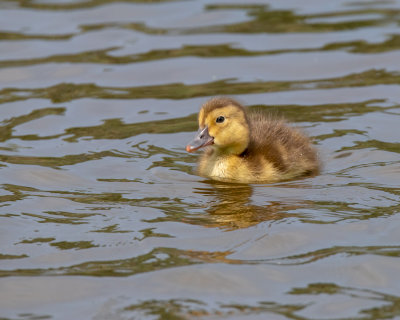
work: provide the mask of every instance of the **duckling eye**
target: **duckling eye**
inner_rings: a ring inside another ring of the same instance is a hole
[[[217,124],[218,123],[220,123],[224,122],[225,118],[226,117],[220,116],[216,119]]]

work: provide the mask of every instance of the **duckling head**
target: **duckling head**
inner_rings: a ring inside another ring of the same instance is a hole
[[[214,98],[205,103],[200,110],[198,118],[199,126],[199,131],[195,137],[186,147],[187,152],[192,152],[204,147],[211,145],[216,151],[222,154],[231,155],[233,154],[238,155],[245,151],[249,143],[250,137],[249,127],[244,108],[239,103],[232,99],[226,98]]]

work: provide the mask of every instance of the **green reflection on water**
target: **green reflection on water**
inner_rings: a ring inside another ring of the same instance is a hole
[[[332,50],[342,49],[346,49],[351,52],[358,53],[379,53],[396,50],[400,50],[400,35],[395,34],[389,36],[389,38],[382,42],[374,43],[368,43],[365,41],[338,42],[325,45],[322,49],[327,51]]]
[[[170,238],[175,238],[174,236],[167,234],[155,232],[153,230],[157,229],[155,228],[146,228],[138,231],[142,233],[142,236],[140,237],[135,237],[134,240],[142,241],[143,240],[147,238],[153,237]]]
[[[394,201],[395,204],[391,205],[382,205],[363,207],[357,207],[357,203],[334,201],[316,201],[312,203],[320,209],[318,210],[325,211],[327,215],[330,214],[335,221],[354,220],[367,220],[380,217],[390,216],[396,214],[400,211],[400,204]],[[381,188],[381,191],[387,192],[388,194],[399,195],[400,191],[398,188]],[[332,221],[324,222],[314,217],[312,219],[302,218],[302,221],[306,223],[332,223]],[[355,185],[360,187],[364,184],[360,183],[355,184],[349,183],[347,186]],[[347,176],[342,172],[336,173],[337,176]],[[380,190],[376,186],[370,189]],[[354,168],[346,170],[351,172]]]
[[[21,243],[25,243],[29,244],[34,243],[45,243],[50,242],[55,240],[55,238],[50,237],[48,238],[39,238],[29,239],[31,240],[26,239],[20,242]]]
[[[168,34],[168,29],[160,28],[156,28],[147,26],[145,23],[139,22],[133,22],[129,23],[103,23],[97,24],[81,25],[80,27],[84,32],[89,31],[95,31],[112,28],[127,29],[133,30],[144,33],[149,34],[154,34],[161,35]]]
[[[25,198],[29,196],[28,192],[32,192],[36,191],[36,189],[28,187],[15,185],[7,184],[2,184],[1,187],[6,191],[11,193],[11,195],[1,195],[0,198],[0,202],[4,205],[8,205],[5,203],[9,202],[13,202],[24,199]],[[8,215],[15,215],[13,214],[9,214]],[[6,213],[6,215],[3,216],[7,216],[7,214]]]
[[[234,32],[247,33],[270,32],[315,32],[328,31],[349,30],[358,28],[382,25],[399,21],[399,10],[395,8],[370,8],[334,11],[323,13],[300,15],[291,10],[270,10],[267,5],[239,4],[213,4],[204,6],[207,11],[224,10],[240,10],[245,11],[250,19],[249,21],[227,25],[192,28],[184,28],[162,29],[158,32],[183,32]],[[28,0],[13,0],[21,7],[44,10],[73,10],[87,8],[91,8],[108,4],[124,2],[127,3],[156,3],[171,2],[171,0],[93,0],[73,2],[53,3],[45,3],[35,2]],[[338,18],[348,16],[358,16],[362,19],[345,21],[330,21],[324,22],[323,18]],[[131,25],[121,24],[125,27],[136,28],[141,25],[142,32],[154,33],[153,28],[147,27],[138,23],[132,23]],[[323,22],[312,22],[312,19],[318,19]],[[367,15],[377,15],[377,18],[371,18]]]
[[[17,126],[31,121],[37,119],[50,115],[63,115],[66,109],[63,106],[58,108],[46,108],[35,110],[28,114],[29,115],[24,115],[4,120],[0,124],[0,143],[8,140],[12,137],[12,133],[13,129]]]
[[[147,98],[166,99],[185,99],[204,96],[231,95],[299,90],[324,89],[358,87],[378,85],[388,85],[392,84],[399,85],[400,81],[400,74],[396,72],[388,72],[385,70],[372,69],[361,73],[356,73],[340,77],[315,80],[291,81],[273,81],[239,82],[232,79],[228,79],[200,84],[187,85],[180,83],[174,83],[162,85],[154,85],[128,88],[124,87],[102,87],[95,84],[84,84],[62,83],[47,88],[31,89],[5,88],[0,91],[0,104],[8,102],[38,98],[49,99],[55,103],[60,103],[82,98],[111,99],[143,99]],[[114,119],[108,121],[119,121]]]
[[[44,211],[43,214],[22,213],[22,215],[31,217],[36,219],[37,223],[46,223],[69,224],[84,224],[88,223],[85,218],[91,217],[95,214],[89,213],[91,214],[85,213],[76,213],[56,211]]]
[[[124,2],[127,3],[154,3],[171,2],[176,0],[87,0],[66,2],[64,1],[61,3],[42,3],[34,1],[28,0],[11,0],[18,3],[20,7],[35,9],[46,10],[74,10],[79,9],[90,8],[107,4]]]
[[[0,252],[0,260],[17,259],[27,258],[29,256],[25,254],[19,255],[3,254],[2,254]]]
[[[99,277],[110,276],[130,276],[136,274],[174,267],[213,262],[216,263],[228,262],[229,260],[224,257],[232,252],[221,252],[193,251],[190,250],[186,251],[173,248],[156,248],[150,252],[133,258],[119,260],[101,261],[91,261],[76,265],[65,267],[42,269],[28,269],[0,270],[0,277],[19,276],[54,276],[58,275],[91,276]],[[62,241],[64,242],[51,243],[61,249],[83,249],[92,247],[92,243],[87,241],[72,242]]]
[[[36,39],[45,40],[67,40],[73,37],[75,35],[73,34],[51,35],[39,34],[25,34],[17,32],[1,32],[0,30],[0,40],[32,40]]]
[[[107,157],[121,157],[126,158],[127,156],[115,152],[109,151],[103,151],[101,152],[97,152],[85,154],[72,155],[68,155],[61,157],[41,157],[27,156],[5,155],[0,155],[0,161],[8,163],[18,164],[33,165],[37,165],[50,167],[55,168],[62,166],[71,165],[88,161],[100,159]],[[22,140],[41,140],[42,138],[38,139],[37,137],[28,136],[24,136]],[[48,138],[54,138],[53,136]]]
[[[322,32],[333,31],[350,30],[399,22],[400,10],[392,8],[388,9],[375,8],[358,10],[345,10],[316,14],[301,15],[289,10],[269,10],[268,6],[260,5],[226,5],[222,4],[220,5],[209,5],[205,8],[209,10],[246,10],[248,15],[252,18],[250,21],[214,27],[197,28],[191,31],[195,33],[200,32],[224,32],[253,33],[268,32],[272,33],[291,32]],[[312,22],[312,19],[335,18],[350,16],[358,16],[371,15],[374,14],[381,16],[377,18],[370,18],[359,20],[338,21],[334,22],[330,21],[324,22]]]
[[[118,65],[174,58],[192,56],[208,58],[237,57],[245,57],[270,55],[299,52],[309,52],[328,51],[345,49],[350,52],[357,53],[379,53],[392,51],[400,49],[400,35],[391,35],[387,40],[377,43],[369,43],[363,40],[356,41],[338,42],[327,44],[319,48],[307,48],[285,49],[257,51],[251,51],[244,49],[233,47],[229,44],[205,45],[200,46],[192,45],[185,45],[181,48],[171,49],[158,49],[143,53],[133,55],[121,56],[115,56],[109,53],[119,48],[115,47],[99,50],[87,51],[74,54],[68,54],[56,55],[40,58],[36,58],[17,60],[6,60],[0,61],[0,68],[27,66],[48,63],[86,63],[109,64]],[[23,35],[5,35],[0,33],[0,39],[24,39],[25,36],[28,39],[41,39],[41,36]],[[43,36],[47,41],[54,37],[58,40],[62,37],[66,38],[67,36]]]
[[[224,25],[197,27],[194,28],[189,26],[184,27],[162,28],[151,27],[141,22],[123,23],[109,23],[85,25],[79,27],[84,31],[98,30],[106,28],[123,28],[130,29],[149,34],[169,34],[218,33],[222,32],[229,33],[262,33],[266,32],[271,33],[316,32],[332,32],[336,31],[347,30],[384,25],[391,23],[399,23],[399,18],[400,10],[396,8],[372,8],[349,10],[342,10],[335,12],[302,15],[290,10],[270,10],[266,5],[253,5],[219,4],[217,5],[206,5],[205,9],[209,11],[224,10],[238,10],[245,11],[249,19],[248,21]],[[21,6],[45,10],[65,10],[99,6],[107,3],[122,2],[118,0],[95,0],[76,3],[50,4],[45,4],[28,2],[24,0],[19,0]],[[353,17],[356,16],[360,19],[349,19],[346,21],[340,21],[340,18],[345,18],[349,16]],[[124,2],[147,2],[144,0],[121,0]],[[337,21],[328,21],[333,18],[337,18]],[[313,22],[313,19],[318,19],[320,22]],[[157,2],[166,1],[170,0],[158,0]],[[370,15],[376,15],[371,19]]]
[[[379,112],[398,107],[397,105],[386,107],[379,106],[386,101],[377,99],[375,100],[369,100],[355,103],[325,104],[309,106],[295,105],[285,105],[275,106],[261,105],[249,106],[250,111],[260,111],[273,114],[278,112],[292,122],[309,122],[313,123],[318,122],[335,122],[348,119],[348,116],[361,115],[373,112]],[[338,131],[328,135],[321,135],[317,137],[320,140],[331,137],[337,137],[349,133],[357,133],[362,134],[362,131],[352,130],[346,130]]]
[[[179,320],[197,318],[213,319],[218,318],[229,319],[232,317],[258,315],[264,313],[275,314],[285,316],[290,319],[304,319],[300,317],[297,317],[294,313],[303,309],[306,305],[296,304],[298,305],[282,304],[271,302],[260,302],[255,305],[238,304],[224,304],[218,303],[216,307],[212,307],[201,301],[190,299],[171,299],[167,300],[147,300],[124,308],[124,312],[132,312],[141,316],[151,315],[157,317],[153,319],[165,320],[163,319],[175,320]],[[270,318],[266,314],[266,319]]]
[[[93,139],[122,139],[145,133],[154,133],[158,134],[167,133],[171,133],[193,131],[196,129],[196,115],[193,114],[186,117],[155,121],[142,122],[138,123],[126,124],[119,119],[106,119],[102,125],[90,127],[82,127],[68,128],[66,131],[66,135],[72,135],[64,140],[68,141],[77,141],[80,137],[87,136],[91,137]]]
[[[186,45],[181,48],[175,49],[158,49],[143,53],[134,55],[118,56],[110,55],[109,53],[114,50],[119,49],[118,47],[99,50],[88,51],[75,54],[66,54],[40,58],[21,60],[6,60],[0,61],[0,68],[5,67],[12,67],[38,64],[55,62],[56,63],[88,63],[111,64],[124,64],[165,59],[189,56],[208,57],[250,56],[258,56],[270,53],[270,51],[260,51],[254,52],[243,49],[232,48],[229,44],[221,44],[217,45],[204,45],[200,46]]]
[[[269,263],[281,265],[298,265],[311,263],[316,261],[330,257],[334,255],[343,254],[350,256],[367,255],[374,255],[390,257],[400,257],[400,246],[367,246],[363,247],[359,246],[351,246],[347,247],[343,246],[333,246],[335,247],[321,249],[303,254],[294,255],[283,258],[266,260],[261,260]]]
[[[340,286],[333,283],[313,283],[303,288],[295,288],[290,291],[289,294],[298,295],[319,295],[323,294],[332,295],[342,295],[346,296],[350,299],[358,298],[363,300],[367,299],[372,301],[370,302],[379,301],[384,303],[377,307],[373,307],[360,310],[358,319],[392,319],[400,315],[400,297],[394,295],[388,294],[373,290],[364,289]]]
[[[236,303],[226,304],[217,303],[217,306],[209,306],[204,301],[189,299],[171,299],[167,300],[147,300],[128,306],[124,308],[124,313],[133,312],[133,314],[142,316],[151,315],[157,317],[154,319],[167,319],[180,320],[195,317],[215,317],[227,319],[231,317],[246,316],[265,314],[266,319],[272,318],[272,314],[283,316],[288,319],[309,319],[298,314],[299,311],[305,310],[314,303],[307,302],[295,304],[286,304],[274,302],[261,301],[255,304]],[[371,290],[340,286],[332,283],[311,283],[307,287],[301,288],[294,288],[287,294],[296,295],[331,295],[333,300],[337,296],[346,296],[351,300],[355,299],[370,301],[369,305],[379,303],[379,306],[374,306],[361,308],[355,318],[360,319],[391,319],[400,315],[400,298],[397,296],[383,293],[375,290]],[[351,319],[349,317],[336,319]]]
[[[134,231],[129,230],[118,230],[119,226],[118,224],[114,224],[114,225],[107,226],[100,229],[91,231],[91,232],[104,233],[130,233]]]
[[[374,149],[391,152],[400,153],[400,143],[393,143],[381,141],[373,139],[366,141],[355,141],[355,145],[350,147],[342,147],[340,151],[351,149],[353,150],[358,149]]]
[[[172,299],[170,300],[149,300],[133,305],[124,308],[124,312],[131,311],[140,312],[144,315],[150,315],[158,317],[154,319],[167,320],[186,320],[188,315],[197,317],[200,316],[209,316],[210,314],[205,310],[200,307],[204,305],[204,303],[198,300],[188,299]]]
[[[356,135],[364,135],[368,132],[354,129],[334,129],[332,133],[328,134],[319,135],[313,138],[318,141],[322,141],[326,139],[337,137],[341,137],[345,136],[349,134]],[[338,158],[337,159],[351,155],[351,153],[342,153],[334,158]]]
[[[27,312],[29,313],[18,313],[18,318],[0,318],[0,320],[42,320],[53,319],[55,318],[51,315],[45,315],[37,313],[31,313]]]
[[[53,242],[49,245],[56,247],[61,250],[80,249],[86,249],[91,248],[98,247],[98,245],[94,245],[93,242],[94,241],[74,241],[76,242],[70,241],[62,241],[58,242]]]

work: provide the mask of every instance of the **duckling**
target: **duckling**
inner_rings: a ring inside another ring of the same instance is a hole
[[[193,152],[201,148],[206,148],[199,160],[197,171],[199,175],[205,177],[220,181],[242,183],[263,183],[280,181],[317,173],[319,169],[319,162],[316,151],[311,144],[309,139],[301,131],[287,125],[285,121],[280,119],[275,119],[260,112],[249,112],[238,102],[230,98],[218,97],[210,100],[202,105],[198,116],[199,130],[196,136],[186,147],[186,151]]]

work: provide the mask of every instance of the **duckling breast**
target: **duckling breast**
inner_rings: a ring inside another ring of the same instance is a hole
[[[261,158],[257,161],[251,161],[246,157],[234,155],[218,155],[214,154],[213,156],[203,156],[200,160],[198,170],[199,175],[216,180],[228,182],[255,183],[269,181],[277,181],[277,171],[271,163]]]

